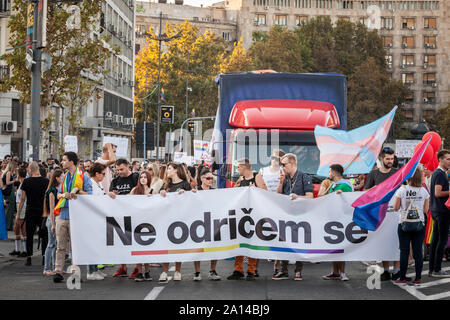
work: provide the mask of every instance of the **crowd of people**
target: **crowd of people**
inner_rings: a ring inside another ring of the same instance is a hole
[[[25,265],[32,266],[34,235],[38,230],[44,276],[53,276],[54,283],[64,281],[64,265],[70,257],[70,217],[69,202],[75,200],[78,195],[107,195],[114,199],[119,195],[160,195],[164,197],[169,193],[195,192],[214,189],[216,181],[211,168],[205,165],[188,166],[184,164],[153,162],[143,164],[137,161],[130,163],[125,159],[116,159],[116,146],[108,142],[103,148],[102,156],[95,160],[80,160],[75,152],[65,152],[61,160],[49,159],[45,162],[22,162],[16,157],[7,156],[0,164],[1,176],[0,186],[2,190],[8,229],[15,232],[14,250],[9,255],[25,258]],[[398,261],[393,262],[393,270],[391,274],[389,261],[382,261],[384,271],[380,280],[392,280],[401,285],[411,280],[415,284],[420,284],[424,258],[422,252],[427,218],[434,221],[433,240],[430,246],[430,277],[450,277],[441,267],[447,243],[450,220],[450,210],[444,205],[449,196],[450,151],[445,149],[438,152],[439,167],[432,173],[420,167],[406,184],[399,188],[394,196],[394,209],[400,213],[398,231],[400,255]],[[233,187],[247,187],[251,186],[286,195],[291,199],[304,198],[310,199],[314,197],[312,177],[301,171],[302,164],[297,162],[297,156],[275,148],[272,153],[270,165],[255,172],[248,158],[239,160],[237,166],[239,177]],[[328,178],[324,179],[316,196],[321,197],[334,192],[338,193],[367,190],[383,182],[398,170],[395,166],[394,151],[386,147],[380,153],[378,166],[366,176],[344,177],[344,169],[340,164],[331,165]],[[234,269],[227,280],[254,280],[259,277],[257,258],[239,256],[234,258]],[[150,269],[154,264],[136,264],[130,276],[126,265],[120,265],[112,277],[129,277],[137,282],[152,280]],[[345,271],[346,261],[337,261],[332,263],[331,273],[323,276],[324,280],[350,280]],[[290,279],[288,269],[289,261],[273,261],[273,280]],[[88,265],[87,270],[87,280],[102,280],[107,276],[102,270],[104,265]],[[222,279],[216,270],[218,260],[211,260],[208,278],[216,281]],[[302,281],[303,261],[296,261],[293,280]],[[169,263],[163,263],[159,279],[160,283],[168,283]],[[410,230],[402,226],[414,215],[420,222],[416,230]],[[414,281],[406,276],[408,265],[414,260],[416,275]],[[194,281],[201,281],[200,262],[194,261]],[[174,281],[181,281],[181,262],[175,262]],[[244,269],[245,260],[247,264],[247,276]],[[367,265],[377,262],[362,262]]]

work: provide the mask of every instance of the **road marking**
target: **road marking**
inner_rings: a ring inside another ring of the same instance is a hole
[[[450,283],[450,278],[446,278],[432,281],[415,286],[405,285],[398,285],[398,287],[406,291],[415,297],[420,300],[436,300],[445,298],[450,297],[450,291],[445,292],[432,295],[426,295],[419,291],[419,289],[423,289],[443,284]],[[442,268],[443,272],[444,271],[450,270],[450,267]],[[422,275],[428,274],[428,270],[422,271]],[[415,273],[411,273],[406,276],[415,276]]]
[[[145,300],[156,300],[156,299],[161,292],[162,292],[165,287],[163,286],[159,286],[161,287],[154,287],[150,292],[144,299]]]

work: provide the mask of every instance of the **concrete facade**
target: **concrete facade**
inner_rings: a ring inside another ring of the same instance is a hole
[[[236,15],[230,15],[230,13],[225,7],[225,3],[221,2],[209,7],[199,7],[166,3],[136,1],[136,53],[142,48],[146,46],[145,36],[142,34],[148,32],[149,28],[153,26],[155,33],[159,34],[160,16],[161,11],[163,14],[163,30],[166,23],[174,25],[183,23],[186,19],[191,24],[199,28],[199,32],[203,33],[208,29],[215,33],[218,37],[223,37],[230,46],[237,40],[237,32]]]

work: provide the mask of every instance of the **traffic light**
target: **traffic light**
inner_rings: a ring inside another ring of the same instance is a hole
[[[187,125],[188,132],[193,135],[196,135],[198,132],[198,123],[195,121],[191,121],[193,122],[188,122]]]
[[[146,126],[146,150],[154,150],[155,148],[155,124],[147,121]],[[135,137],[136,141],[136,149],[139,150],[143,150],[144,148],[144,124],[143,122],[139,122],[137,123],[136,124],[136,133]]]
[[[174,123],[174,106],[161,106],[161,123],[172,124]]]

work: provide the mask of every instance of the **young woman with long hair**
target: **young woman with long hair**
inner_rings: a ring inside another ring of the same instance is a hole
[[[133,195],[145,195],[150,196],[151,188],[151,184],[152,178],[149,172],[145,171],[142,171],[139,176],[137,186],[133,188],[130,194]],[[150,269],[149,271],[150,263],[144,263],[145,271],[143,275],[143,264],[136,264],[137,274],[135,278],[135,282],[141,282],[145,280],[150,281],[153,279],[150,275]]]
[[[44,257],[44,269],[43,274],[47,276],[54,275],[54,271],[56,259],[56,250],[57,246],[56,235],[56,226],[55,217],[53,213],[54,208],[57,202],[56,199],[58,191],[59,186],[63,177],[63,171],[58,169],[54,170],[52,175],[47,189],[45,193],[44,210],[44,214],[46,217],[46,223],[48,235],[48,242]]]
[[[212,186],[214,177],[210,169],[205,167],[198,173],[199,180],[200,182],[197,187],[197,190],[201,191],[204,190],[213,190]],[[221,280],[221,277],[217,274],[216,270],[217,260],[211,260],[210,264],[209,279],[216,281]],[[194,264],[195,268],[194,281],[201,281],[200,266],[200,261],[195,261]]]
[[[163,188],[160,192],[161,196],[165,197],[167,193],[177,192],[180,194],[186,191],[190,191],[191,187],[186,176],[186,173],[182,165],[171,163],[167,164],[166,176]],[[163,271],[160,276],[159,281],[161,283],[168,283],[168,277],[167,273],[169,268],[169,263],[163,263]],[[181,281],[181,262],[176,262],[176,268],[173,280],[176,281]]]
[[[158,166],[154,163],[149,163],[146,168],[146,171],[150,174],[151,178],[151,185],[150,183],[151,190],[151,194],[159,194],[160,191],[163,186],[164,182],[163,181],[160,177],[160,171]]]

